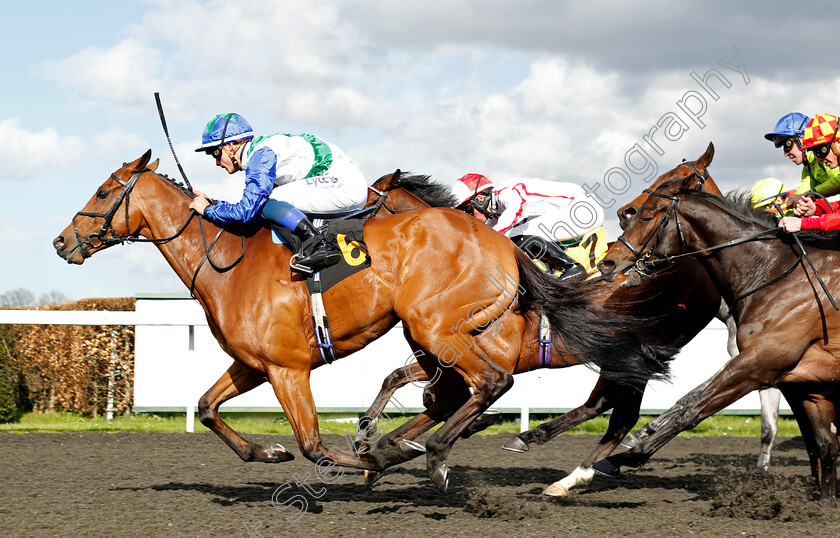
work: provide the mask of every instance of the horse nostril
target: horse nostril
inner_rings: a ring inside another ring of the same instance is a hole
[[[53,244],[54,248],[57,250],[64,247],[65,243],[65,240],[63,236],[59,236],[54,239]]]
[[[614,270],[615,266],[615,262],[611,260],[604,260],[597,265],[599,271],[603,274],[608,274]]]

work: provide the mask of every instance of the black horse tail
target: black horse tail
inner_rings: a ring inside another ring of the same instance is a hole
[[[605,309],[594,304],[593,297],[602,292],[597,284],[584,280],[559,281],[543,272],[518,248],[516,254],[521,289],[518,308],[523,315],[532,319],[545,314],[552,330],[552,345],[555,350],[573,355],[579,363],[599,367],[601,375],[617,382],[638,385],[653,379],[667,379],[669,374],[669,362],[678,349],[672,347],[647,345],[639,336],[652,320],[635,317]]]

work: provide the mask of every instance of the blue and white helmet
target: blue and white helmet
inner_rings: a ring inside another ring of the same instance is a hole
[[[202,135],[202,145],[194,151],[199,152],[205,151],[210,148],[215,148],[223,143],[234,142],[255,137],[252,127],[240,114],[232,113],[228,114],[221,114],[216,116],[208,122]]]

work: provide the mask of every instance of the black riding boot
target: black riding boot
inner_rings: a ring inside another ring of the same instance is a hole
[[[302,243],[301,247],[295,255],[295,260],[291,265],[293,269],[307,273],[312,273],[339,262],[341,258],[341,254],[329,245],[324,237],[307,218],[303,218],[292,232]]]
[[[539,259],[545,263],[553,270],[563,272],[558,280],[566,280],[574,278],[586,273],[584,268],[570,257],[558,246],[554,243],[537,236],[516,236],[511,240],[531,257]]]

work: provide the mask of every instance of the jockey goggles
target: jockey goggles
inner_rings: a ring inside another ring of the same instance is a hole
[[[489,218],[491,215],[489,209],[490,204],[492,200],[492,192],[482,192],[475,195],[466,202],[455,208],[462,211],[463,211],[470,215],[474,215],[474,211],[477,210]],[[478,199],[479,195],[483,195],[483,200]]]
[[[785,137],[779,136],[774,142],[775,148],[784,148],[784,152],[790,152],[795,144],[799,148],[801,149],[801,143],[798,137]]]
[[[838,121],[833,135],[830,142],[820,145],[809,148],[814,154],[816,158],[820,159],[824,159],[828,157],[829,153],[832,151],[831,146],[835,143],[838,132],[840,129],[840,121]]]

